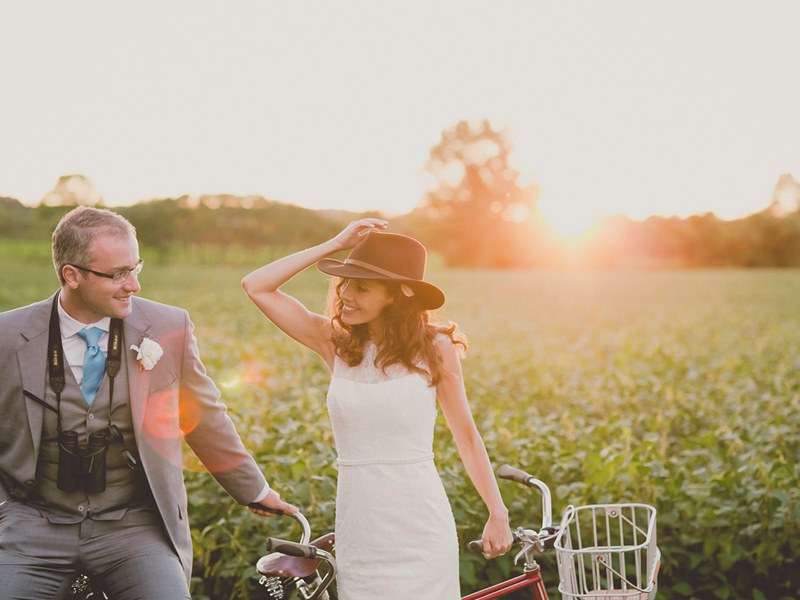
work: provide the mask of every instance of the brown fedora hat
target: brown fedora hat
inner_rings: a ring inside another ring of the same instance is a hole
[[[436,309],[444,304],[445,295],[437,286],[424,281],[427,252],[422,244],[413,238],[400,234],[372,231],[354,247],[344,262],[328,258],[318,261],[317,268],[323,273],[349,279],[364,279],[384,281],[396,281],[406,285],[414,291],[413,295],[424,309]]]

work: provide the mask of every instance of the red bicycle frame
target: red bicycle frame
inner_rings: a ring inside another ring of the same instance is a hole
[[[550,600],[541,576],[540,570],[536,569],[482,590],[477,591],[462,598],[462,600],[489,600],[506,596],[514,591],[525,589],[530,589],[533,600]]]

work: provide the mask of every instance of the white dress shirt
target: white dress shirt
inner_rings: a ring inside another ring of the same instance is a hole
[[[94,323],[87,325],[76,320],[67,313],[62,306],[59,297],[58,309],[64,357],[72,372],[79,386],[82,384],[84,355],[87,347],[86,342],[77,333],[86,328],[97,327],[103,330],[99,343],[100,350],[107,356],[110,322],[110,317],[105,317]]]

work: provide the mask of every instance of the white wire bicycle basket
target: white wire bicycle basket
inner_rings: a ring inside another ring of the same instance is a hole
[[[652,505],[628,503],[624,504],[603,504],[574,507],[570,506],[565,509],[555,547],[560,581],[558,589],[564,600],[654,600],[657,590],[657,575],[660,563],[660,552],[656,543],[656,510]]]

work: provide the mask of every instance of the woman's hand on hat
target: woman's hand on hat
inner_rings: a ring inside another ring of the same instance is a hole
[[[364,236],[373,231],[381,231],[387,228],[388,221],[376,218],[363,218],[350,223],[336,236],[332,240],[340,251],[352,248],[364,239]]]

